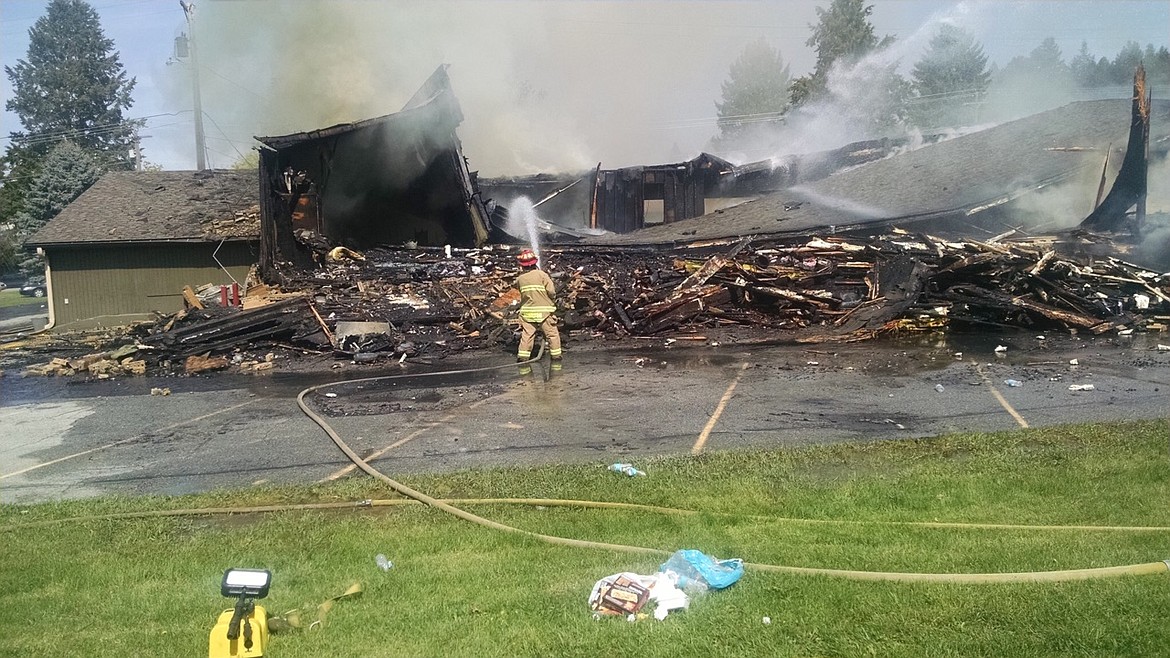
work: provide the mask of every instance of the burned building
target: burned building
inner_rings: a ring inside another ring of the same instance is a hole
[[[539,210],[539,216],[555,227],[556,231],[569,231],[563,235],[571,236],[574,230],[589,227],[592,196],[596,169],[584,172],[488,178],[478,178],[478,185],[488,206],[492,211],[492,242],[503,242],[528,241],[522,229],[524,218],[512,216],[511,210],[519,208],[526,200]]]
[[[311,262],[311,253],[297,242],[298,231],[310,231],[333,243],[357,249],[412,242],[422,245],[476,246],[489,240],[488,214],[466,162],[456,130],[464,118],[444,66],[440,66],[399,112],[381,117],[288,135],[255,138],[266,147],[260,151],[261,275],[270,280],[278,261],[307,267]]]
[[[722,177],[733,170],[732,164],[713,155],[702,153],[691,160],[681,163],[641,166],[604,170],[599,168],[595,179],[589,226],[624,234],[647,226],[647,201],[661,201],[660,222],[666,224],[707,214],[706,199],[708,194],[719,190]]]
[[[573,228],[584,227],[612,233],[629,233],[648,226],[665,225],[715,212],[790,186],[825,178],[836,172],[886,157],[897,149],[906,148],[908,139],[884,138],[849,144],[839,149],[739,165],[706,152],[682,163],[631,166],[620,169],[604,169],[599,164],[596,170],[559,176],[555,174],[539,174],[527,177],[486,179],[479,181],[485,198],[490,198],[505,207],[520,197],[526,197],[542,208],[540,215],[558,227]],[[507,212],[497,212],[493,219],[506,225]]]
[[[831,233],[857,229],[879,230],[882,225],[924,222],[986,237],[1025,225],[1044,226],[1046,231],[1070,227],[1092,207],[1104,157],[1125,141],[1130,121],[1130,101],[1119,100],[1082,101],[844,170],[818,180],[768,192],[758,198],[712,215],[644,228],[636,233],[587,238],[593,244],[679,243],[754,235]],[[1150,160],[1165,159],[1170,141],[1170,103],[1155,99],[1150,106]],[[1040,194],[1059,194],[1062,204],[1072,206],[1061,224],[1053,223]]]

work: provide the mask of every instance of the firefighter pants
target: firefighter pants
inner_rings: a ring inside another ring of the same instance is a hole
[[[551,358],[560,359],[562,355],[561,342],[559,332],[556,326],[556,319],[554,315],[550,314],[543,319],[539,326],[545,338]],[[521,337],[517,355],[520,360],[530,359],[537,326],[520,317]]]

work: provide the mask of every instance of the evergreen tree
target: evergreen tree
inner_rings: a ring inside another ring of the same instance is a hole
[[[1163,89],[1170,85],[1170,50],[1166,46],[1162,46],[1154,53],[1152,57],[1147,56],[1147,60],[1145,64],[1147,71],[1147,76],[1149,83]]]
[[[995,98],[988,105],[997,108],[999,115],[988,118],[999,120],[1021,116],[1060,106],[1075,99],[1075,83],[1069,66],[1064,62],[1060,49],[1052,37],[1047,37],[1026,56],[1018,56],[1012,59],[994,79],[988,94]]]
[[[1053,37],[1047,37],[1041,43],[1026,56],[1019,56],[1012,58],[1004,68],[1000,76],[1005,79],[1018,78],[1026,78],[1041,79],[1055,77],[1067,77],[1069,73],[1069,68],[1063,60],[1061,52]]]
[[[1111,64],[1111,83],[1116,84],[1132,84],[1134,73],[1138,65],[1143,62],[1143,51],[1139,44],[1133,41],[1129,41],[1118,53]]]
[[[63,141],[54,146],[43,161],[40,171],[31,182],[27,190],[23,210],[12,219],[19,237],[26,238],[41,228],[67,205],[74,200],[100,177],[101,169],[88,152],[70,141]]]
[[[813,32],[805,44],[816,49],[817,59],[813,74],[794,80],[790,88],[790,102],[797,106],[818,98],[827,90],[828,76],[834,64],[841,63],[850,66],[875,49],[891,44],[894,38],[887,36],[879,41],[869,20],[873,5],[865,6],[863,0],[833,0],[828,10],[817,7],[818,23],[810,26]]]
[[[104,168],[130,168],[128,152],[139,124],[124,118],[123,111],[129,109],[135,80],[127,77],[113,43],[104,36],[96,11],[83,0],[51,0],[44,15],[29,29],[29,46],[26,58],[4,68],[14,90],[4,106],[17,114],[24,130],[10,133],[11,142],[0,165],[5,182],[0,191],[0,222],[22,210],[29,187],[42,167],[42,160],[61,139],[68,139],[87,152]]]
[[[715,102],[721,134],[717,141],[726,144],[779,122],[786,105],[787,91],[790,77],[788,67],[784,64],[780,53],[762,38],[746,46],[731,67],[728,79],[722,83],[722,102]]]
[[[929,43],[926,53],[912,68],[913,88],[917,94],[914,116],[918,125],[934,127],[972,120],[973,114],[961,110],[981,100],[989,85],[991,74],[986,68],[988,59],[982,48],[971,35],[960,28],[943,24]]]
[[[1069,70],[1076,84],[1081,87],[1100,87],[1107,83],[1107,72],[1100,67],[1096,58],[1088,50],[1087,42],[1083,41],[1077,55],[1069,63]]]
[[[11,231],[0,231],[0,273],[8,273],[16,270],[22,259],[22,255],[19,244]]]

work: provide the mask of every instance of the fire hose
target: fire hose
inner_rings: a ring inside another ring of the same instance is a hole
[[[459,508],[446,501],[437,499],[386,476],[359,456],[326,421],[306,404],[305,397],[314,391],[340,384],[364,383],[419,376],[445,376],[489,371],[511,366],[507,364],[494,366],[409,375],[391,375],[315,385],[301,391],[297,397],[297,406],[327,434],[336,445],[358,468],[387,485],[401,495],[480,526],[528,537],[553,545],[656,555],[671,555],[670,550],[569,538],[538,533],[498,522]],[[744,562],[744,567],[761,571],[831,576],[857,580],[884,581],[964,583],[1057,582],[1170,572],[1170,560],[1161,561],[1111,567],[1035,572],[991,573],[921,573],[864,571],[790,566]],[[543,344],[534,357],[523,363],[539,361],[543,353]]]
[[[275,512],[314,509],[355,509],[415,503],[426,505],[487,528],[524,536],[553,545],[655,555],[670,555],[671,551],[655,548],[568,538],[534,532],[498,522],[459,508],[452,504],[505,504],[630,510],[664,514],[697,515],[699,511],[631,503],[579,500],[494,498],[449,500],[437,499],[386,476],[353,451],[323,417],[312,410],[305,401],[306,396],[318,390],[334,386],[409,378],[449,376],[483,372],[533,363],[541,359],[544,348],[542,344],[533,358],[518,363],[424,373],[389,375],[332,382],[308,387],[298,394],[296,401],[302,412],[322,429],[355,466],[404,496],[408,500],[368,500],[340,503],[313,503],[242,507],[216,507],[119,513],[50,520],[0,527],[0,532],[60,523],[107,519]],[[1049,571],[986,573],[927,573],[868,571],[794,566],[744,562],[744,568],[760,571],[838,577],[852,580],[976,584],[1036,582],[1061,582],[1170,572],[1170,560],[1117,566]],[[946,528],[961,528],[1157,532],[1170,531],[1170,527],[1144,526],[1034,526],[1009,524],[888,521],[842,521],[827,519],[800,519],[765,517],[794,522],[835,524],[894,525]]]

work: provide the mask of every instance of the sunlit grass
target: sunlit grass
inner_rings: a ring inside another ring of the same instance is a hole
[[[392,498],[385,487],[366,477],[326,485],[226,492],[179,498],[108,498],[30,506],[0,506],[0,527],[26,526],[0,534],[0,655],[202,655],[216,614],[230,603],[218,596],[219,577],[228,566],[269,567],[275,580],[266,604],[273,613],[299,607],[310,622],[318,603],[360,580],[366,588],[362,598],[337,603],[322,629],[273,636],[272,656],[719,655],[1039,656],[1164,655],[1170,636],[1164,617],[1169,574],[1068,583],[979,585],[878,583],[752,571],[727,591],[709,594],[663,622],[594,621],[585,602],[595,580],[618,571],[655,572],[660,557],[559,547],[480,527],[422,506],[224,516],[77,521],[41,527],[29,523],[66,517],[166,508]],[[665,549],[690,548],[761,563],[846,569],[942,573],[1053,570],[1143,563],[1170,558],[1170,532],[941,528],[889,524],[894,521],[1170,527],[1170,424],[1163,420],[944,437],[927,440],[666,458],[637,464],[650,475],[630,479],[594,465],[509,469],[409,478],[410,485],[443,498],[512,497],[623,501],[701,511],[699,515],[481,504],[468,509],[504,523],[547,534]],[[387,554],[395,568],[382,573],[373,562],[377,552]]]
[[[0,308],[20,306],[34,306],[48,303],[46,299],[20,295],[18,288],[10,288],[0,292]]]

